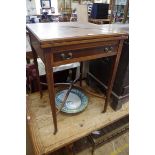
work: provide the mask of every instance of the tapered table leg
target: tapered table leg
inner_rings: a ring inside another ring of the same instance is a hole
[[[46,77],[48,86],[49,98],[51,108],[52,112],[54,127],[54,134],[56,134],[57,130],[57,122],[56,113],[55,100],[55,96],[54,85],[53,70],[52,64],[51,62],[53,57],[51,53],[47,51],[46,53],[45,51],[45,63]]]
[[[111,75],[108,82],[108,87],[106,97],[105,104],[103,112],[106,112],[107,108],[110,98],[110,97],[112,90],[116,74],[119,61],[122,49],[123,43],[124,40],[121,40],[119,44],[118,50],[117,51],[118,53],[113,62],[112,66],[112,70]]]
[[[32,46],[31,47],[33,55],[34,63],[36,68],[36,72],[37,76],[36,74],[37,78],[37,83],[40,93],[40,94],[41,99],[43,95],[42,91],[42,88],[40,83],[40,79],[38,67],[37,56],[36,52]]]
[[[82,83],[83,71],[83,62],[80,62],[80,85],[82,88]]]

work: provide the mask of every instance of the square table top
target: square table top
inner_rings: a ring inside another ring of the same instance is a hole
[[[66,39],[87,38],[91,38],[99,36],[101,37],[127,35],[128,35],[129,27],[129,25],[127,24],[114,24],[98,25],[90,23],[71,22],[59,22],[55,23],[53,22],[51,23],[39,23],[27,24],[27,28],[40,42],[49,41],[57,41]]]

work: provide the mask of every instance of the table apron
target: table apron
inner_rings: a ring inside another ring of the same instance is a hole
[[[77,62],[92,60],[94,59],[106,57],[118,55],[117,54],[118,49],[119,41],[108,41],[106,42],[102,42],[102,44],[100,46],[88,48],[83,48],[75,50],[70,50],[72,49],[68,47],[68,50],[65,49],[65,46],[63,51],[60,47],[58,52],[58,48],[51,48],[51,50],[53,54],[52,58],[53,66],[57,66],[70,63]],[[80,47],[82,46],[80,45],[79,45]],[[106,51],[107,50],[109,51]]]
[[[114,40],[97,42],[81,44],[77,45],[66,45],[57,47],[41,48],[40,42],[34,37],[36,36],[31,35],[31,42],[32,46],[37,54],[42,60],[44,63],[45,61],[45,55],[47,52],[47,51],[51,53],[52,56],[53,54],[52,58],[51,63],[52,61],[52,65],[51,67],[57,66],[70,63],[77,62],[86,61],[104,57],[107,57],[117,55],[117,48],[119,44],[119,40]],[[72,54],[72,58],[66,60],[62,59],[61,54],[67,54],[70,53]],[[114,50],[111,52],[105,52],[104,49],[106,47],[114,47]]]

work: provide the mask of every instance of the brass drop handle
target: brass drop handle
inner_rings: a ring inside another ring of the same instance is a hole
[[[103,50],[106,52],[110,51],[109,50],[107,47]]]
[[[113,51],[113,47],[109,47],[109,51],[107,52],[112,52]]]
[[[110,48],[107,47],[103,50],[108,53],[112,52],[113,48],[114,47],[108,47]]]
[[[61,54],[61,58],[64,60],[71,59],[72,57],[72,53],[70,51],[68,54],[64,54],[64,53]]]

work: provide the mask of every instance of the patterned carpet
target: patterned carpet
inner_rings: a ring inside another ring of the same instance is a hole
[[[128,132],[115,139],[108,143],[107,143],[100,147],[95,150],[94,155],[129,155],[129,134]],[[87,138],[84,138],[78,141],[74,144],[74,150],[76,154],[77,155],[92,155],[91,151],[92,151],[91,145]],[[33,149],[31,143],[29,134],[27,129],[27,142],[26,151],[27,149],[26,155],[34,155]],[[66,155],[68,154],[65,148],[63,148],[55,152],[50,154],[51,155]]]

